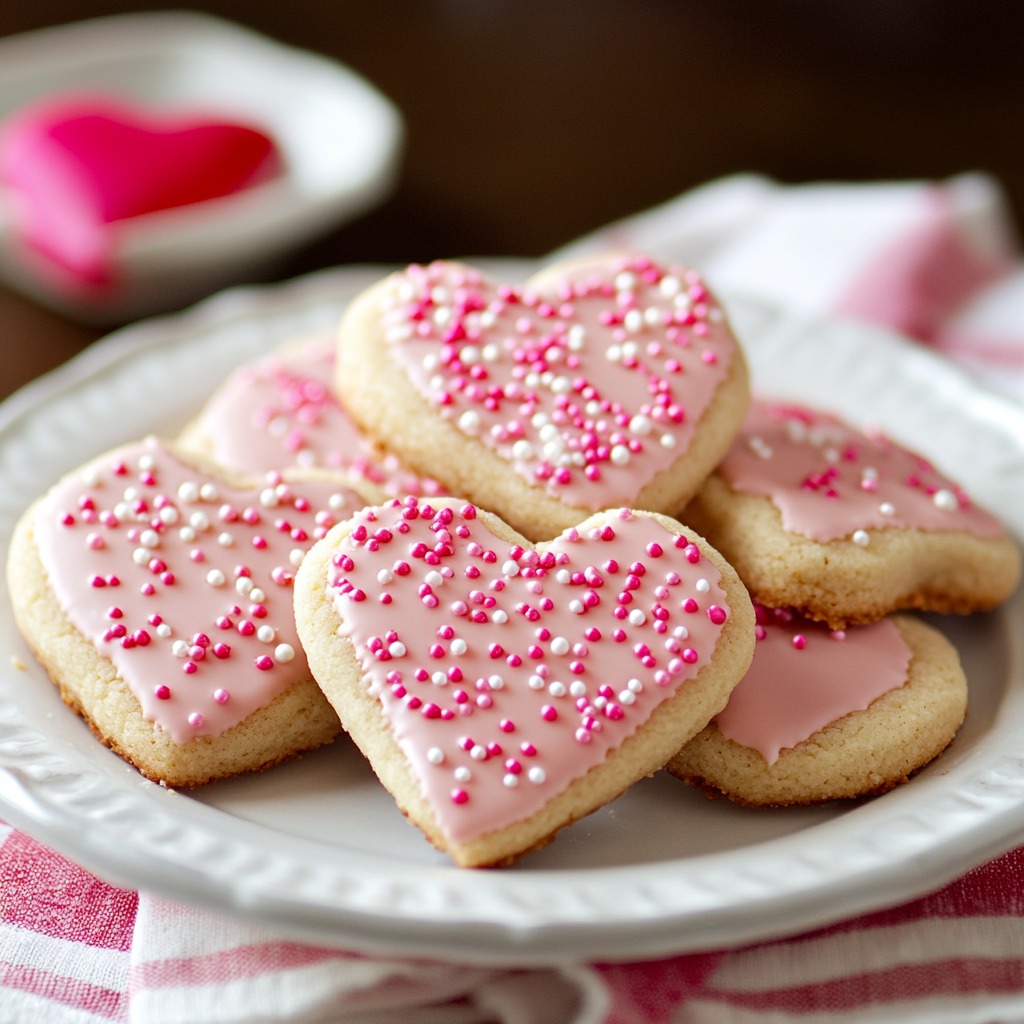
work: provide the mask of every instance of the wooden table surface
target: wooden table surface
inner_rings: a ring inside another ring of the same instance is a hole
[[[988,171],[1002,183],[1019,225],[1024,219],[1024,5],[1017,0],[587,0],[377,0],[360,4],[338,0],[279,3],[227,0],[194,5],[291,43],[335,57],[366,76],[399,106],[406,122],[407,145],[398,188],[386,204],[316,243],[273,272],[276,280],[338,263],[377,261],[400,263],[449,256],[537,256],[615,218],[644,209],[713,178],[741,171],[760,172],[784,182],[937,178],[969,170]],[[73,322],[0,285],[0,398],[69,358],[105,332]],[[44,4],[0,4],[0,36],[83,18],[174,5],[80,0],[49,0]]]

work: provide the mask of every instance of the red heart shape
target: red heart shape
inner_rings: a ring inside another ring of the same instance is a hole
[[[753,654],[753,612],[745,591],[726,562],[667,517],[618,510],[595,517],[551,542],[533,548],[494,516],[450,498],[432,505],[409,498],[362,511],[314,548],[296,579],[296,617],[313,673],[352,736],[409,816],[462,864],[498,863],[539,843],[561,826],[612,799],[637,779],[659,768],[720,709]],[[487,836],[529,822],[494,845]]]
[[[275,148],[271,138],[251,127],[203,115],[170,115],[148,111],[126,101],[104,97],[73,96],[52,98],[21,110],[6,123],[0,143],[0,178],[13,194],[17,228],[25,243],[46,256],[81,284],[96,286],[110,282],[115,248],[109,225],[123,220],[227,196],[271,173]]]
[[[265,707],[298,681],[311,678],[294,624],[292,583],[305,551],[335,523],[364,505],[366,498],[330,479],[288,479],[272,473],[259,485],[227,479],[151,439],[112,452],[61,481],[25,515],[52,598],[82,639],[113,664],[120,682],[134,694],[143,718],[157,725],[187,767],[190,740],[217,737]],[[66,629],[51,651],[54,629],[37,629],[31,612],[17,608],[28,638],[63,688],[77,695],[83,660],[72,657]],[[102,735],[130,753],[124,737],[90,716]],[[11,587],[16,601],[39,590],[29,577]],[[260,768],[265,751],[256,750],[249,768]],[[276,737],[262,737],[258,742],[274,750]]]

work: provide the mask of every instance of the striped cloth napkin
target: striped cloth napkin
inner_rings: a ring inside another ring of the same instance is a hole
[[[292,941],[265,928],[111,886],[15,829],[0,825],[0,1024],[184,1024],[298,1022],[369,1024],[742,1024],[865,1022],[949,1024],[1024,1021],[1024,848],[1012,851],[925,898],[793,938],[645,963],[560,965],[521,971],[374,958]],[[720,180],[572,244],[557,257],[616,245],[699,266],[722,293],[745,293],[803,313],[844,314],[890,325],[945,354],[1005,392],[1024,400],[1024,268],[998,184],[979,174],[941,182],[786,187],[747,175]]]

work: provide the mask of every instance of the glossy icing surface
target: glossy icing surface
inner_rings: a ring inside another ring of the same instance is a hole
[[[487,530],[473,506],[439,502],[436,507],[408,500],[361,512],[332,557],[329,584],[344,633],[353,640],[369,691],[376,696],[446,837],[464,842],[528,817],[642,727],[657,707],[694,677],[712,658],[721,628],[731,614],[717,568],[685,537],[670,532],[652,518],[625,512],[610,513],[583,533],[572,530],[536,549],[510,545]]]
[[[733,490],[768,497],[779,508],[785,529],[823,542],[850,536],[856,544],[869,544],[868,531],[901,526],[933,531],[962,531],[986,537],[1002,536],[1004,528],[996,518],[976,506],[957,484],[943,476],[930,463],[880,434],[867,434],[850,427],[832,416],[809,408],[754,400],[739,435],[717,470]]]
[[[212,457],[220,463],[244,472],[263,472],[292,465],[339,469],[364,477],[394,495],[440,493],[436,482],[423,479],[400,466],[393,456],[377,453],[332,393],[336,346],[332,333],[325,333],[234,370],[213,395],[200,414],[200,424]]]
[[[888,619],[835,632],[783,610],[771,610],[757,606],[757,644],[750,669],[731,694],[727,706],[714,720],[722,736],[755,750],[770,764],[774,764],[783,750],[791,748],[843,716],[869,706],[876,698],[905,683],[912,652],[893,623]]]
[[[115,667],[142,705],[142,713],[181,745],[196,736],[218,736],[309,673],[294,622],[291,582],[306,550],[332,526],[365,505],[360,495],[327,481],[287,482],[273,474],[258,486],[238,488],[198,471],[154,439],[112,452],[58,483],[38,504],[34,524],[36,541],[47,576],[68,619]]]
[[[380,315],[385,339],[419,391],[443,416],[508,460],[518,474],[553,497],[589,510],[631,505],[639,488],[688,450],[697,423],[737,357],[737,345],[718,304],[694,270],[661,266],[646,258],[616,258],[549,275],[533,289],[491,283],[471,267],[449,263],[414,266],[395,276]]]

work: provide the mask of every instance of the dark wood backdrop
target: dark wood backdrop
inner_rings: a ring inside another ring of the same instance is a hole
[[[296,0],[281,3],[223,0],[193,6],[341,60],[372,81],[402,109],[408,134],[400,185],[386,205],[321,240],[275,272],[279,278],[342,262],[405,262],[445,256],[541,254],[585,232],[724,174],[753,170],[785,182],[940,177],[968,170],[986,170],[1001,180],[1019,225],[1024,217],[1024,4],[1017,0],[517,0]],[[0,397],[72,355],[101,332],[67,320],[0,286]],[[0,3],[0,36],[94,16],[173,5],[63,0],[32,3]]]

